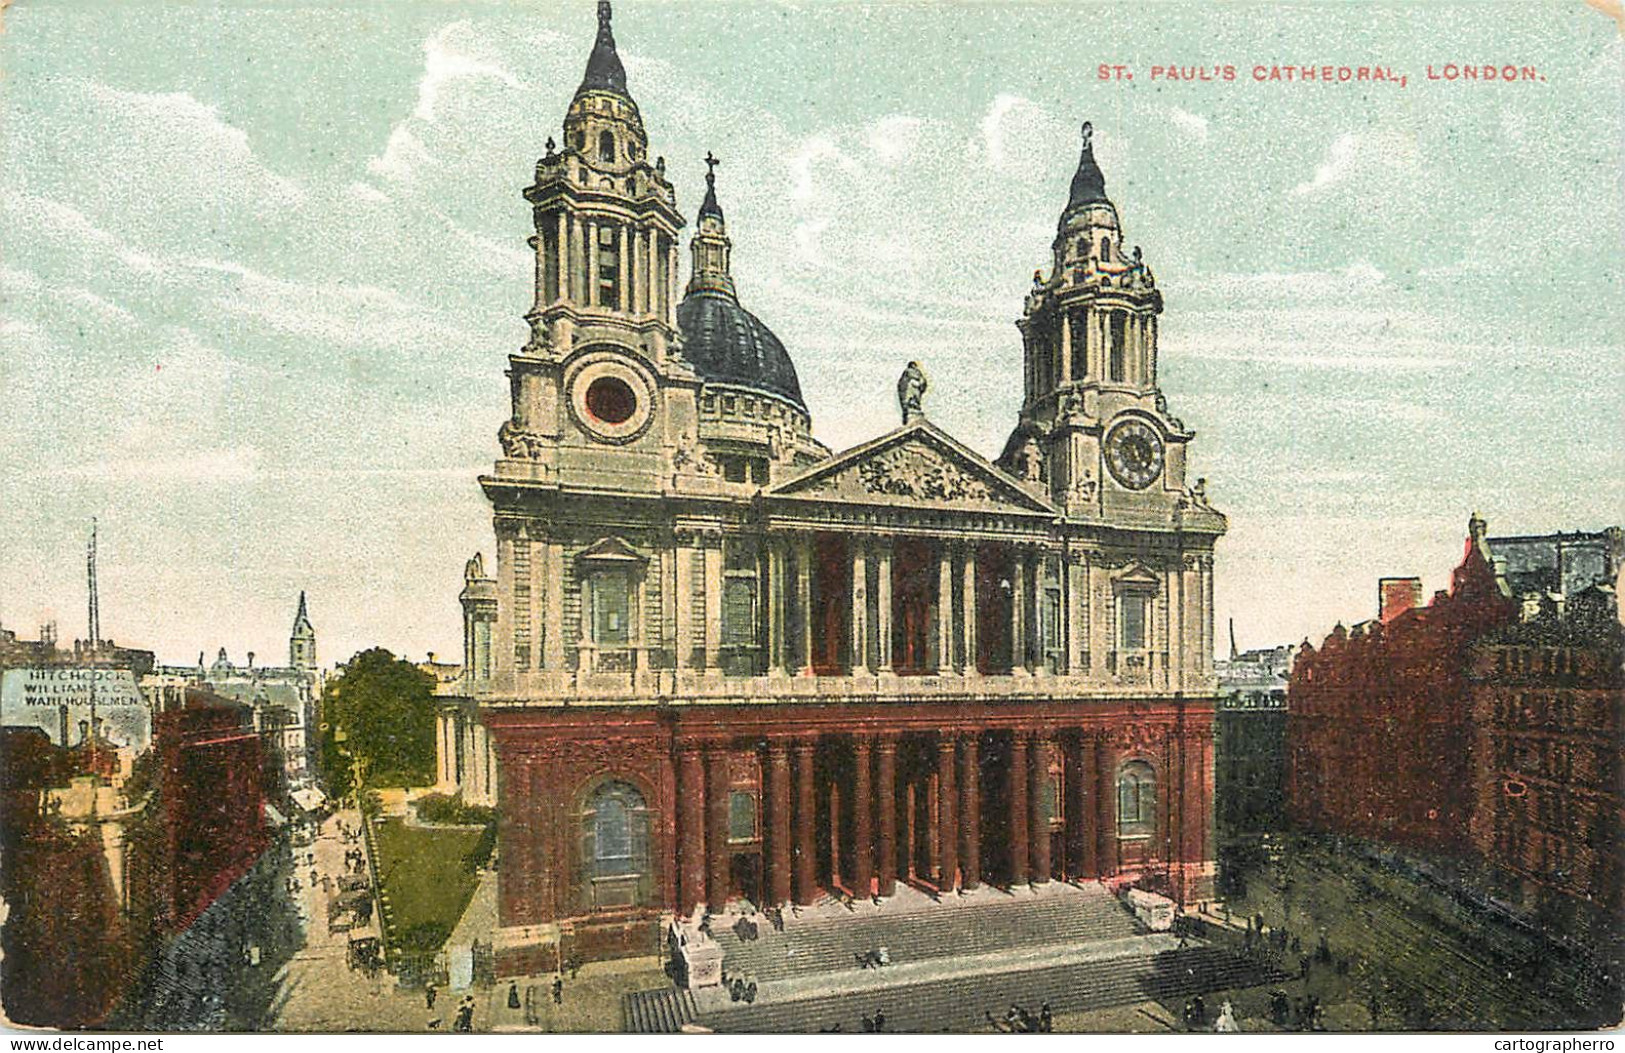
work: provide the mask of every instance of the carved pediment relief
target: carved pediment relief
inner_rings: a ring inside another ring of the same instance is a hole
[[[1054,513],[1050,504],[925,421],[918,421],[878,440],[855,448],[773,489],[775,495],[819,497],[867,503],[927,505],[1026,512]]]

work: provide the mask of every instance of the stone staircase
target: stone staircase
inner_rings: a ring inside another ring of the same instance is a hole
[[[685,989],[670,988],[629,993],[624,996],[622,1005],[623,1031],[631,1033],[656,1034],[678,1033],[683,1026],[695,1020],[697,1012],[693,994]]]
[[[758,918],[760,937],[744,943],[719,920],[713,923],[713,935],[724,950],[724,975],[745,977],[763,984],[819,973],[848,971],[856,968],[857,956],[885,946],[894,965],[942,957],[966,957],[1022,947],[1079,943],[1132,936],[1142,931],[1135,920],[1107,890],[1097,885],[1072,886],[1055,883],[1036,893],[1023,889],[1013,894],[985,888],[965,897],[952,896],[937,904],[921,895],[901,896],[878,907],[864,900],[853,904],[851,911],[830,902],[799,917],[787,913],[785,931],[777,934],[764,918]]]
[[[631,1032],[673,1032],[690,1022],[721,1032],[762,1033],[859,1032],[877,1010],[885,1012],[887,1032],[987,1031],[986,1012],[1001,1020],[1012,1003],[1035,1011],[1046,1001],[1057,1014],[1149,1001],[1177,1001],[1195,994],[1260,985],[1280,975],[1224,950],[1195,942],[1183,947],[1172,933],[1146,934],[1133,917],[1102,885],[1052,883],[1011,893],[989,888],[935,902],[909,888],[878,906],[864,900],[848,906],[829,900],[786,916],[782,934],[758,914],[759,938],[743,943],[730,928],[735,916],[713,918],[713,933],[724,953],[724,975],[758,984],[755,1002],[733,1002],[724,988],[638,992],[624,1000],[625,1027]],[[891,966],[860,969],[858,956],[886,946]]]
[[[1177,1002],[1192,995],[1259,985],[1280,978],[1233,954],[1213,947],[1192,947],[1155,953],[1127,953],[1122,956],[1047,966],[1036,960],[1028,967],[974,975],[944,975],[916,983],[865,991],[833,990],[826,994],[789,1001],[762,999],[751,1005],[740,1004],[699,1015],[699,1023],[715,1031],[733,1033],[807,1033],[824,1031],[861,1032],[864,1018],[883,1010],[888,1032],[989,1032],[985,1013],[999,1020],[1013,1003],[1034,1012],[1046,1001],[1057,1014],[1151,1001]]]

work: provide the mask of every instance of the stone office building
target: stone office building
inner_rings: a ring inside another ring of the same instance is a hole
[[[1036,276],[1021,321],[1026,399],[1000,460],[991,464],[925,417],[925,373],[911,362],[898,383],[902,425],[839,455],[820,445],[787,348],[740,300],[714,170],[697,214],[688,281],[681,281],[678,197],[644,130],[601,2],[597,38],[583,79],[525,194],[534,209],[535,292],[528,343],[508,360],[513,417],[500,428],[501,457],[481,485],[495,508],[495,576],[471,560],[464,594],[467,688],[494,746],[500,814],[498,966],[505,972],[536,970],[563,953],[586,957],[651,951],[661,918],[736,901],[809,902],[825,894],[886,897],[903,881],[937,891],[1074,877],[1139,882],[1188,900],[1210,895],[1212,872],[1212,550],[1226,522],[1185,479],[1190,430],[1169,413],[1157,384],[1158,289],[1137,248],[1129,250],[1085,128],[1082,154],[1044,272]]]

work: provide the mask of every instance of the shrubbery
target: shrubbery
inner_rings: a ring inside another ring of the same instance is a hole
[[[429,794],[416,799],[415,806],[419,822],[448,825],[485,826],[494,824],[495,813],[493,808],[465,804],[459,795]]]

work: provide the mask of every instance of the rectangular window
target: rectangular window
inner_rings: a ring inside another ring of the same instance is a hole
[[[1127,594],[1120,598],[1120,646],[1122,650],[1129,651],[1143,650],[1147,647],[1149,598],[1141,595]]]
[[[729,804],[729,840],[737,842],[754,840],[757,836],[757,811],[755,795],[741,790],[730,793]]]
[[[630,638],[630,592],[625,574],[612,572],[594,575],[591,580],[593,615],[594,642],[601,646],[618,647],[628,645]]]
[[[755,578],[732,573],[725,582],[723,598],[723,645],[729,647],[749,647],[755,644]]]

